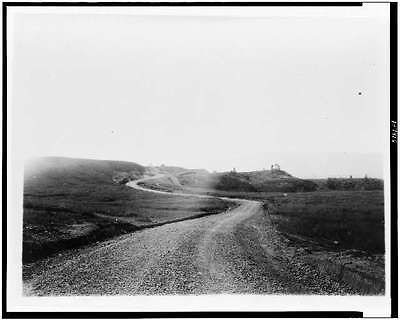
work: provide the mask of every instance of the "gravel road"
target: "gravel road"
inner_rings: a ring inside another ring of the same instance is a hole
[[[174,223],[140,231],[91,246],[56,256],[40,262],[30,267],[34,270],[31,278],[24,283],[27,295],[125,295],[243,293],[261,293],[265,294],[278,293],[313,293],[320,294],[347,291],[327,277],[318,274],[316,270],[287,254],[285,244],[275,231],[260,202],[247,200],[235,199],[239,204],[236,208],[220,214]],[[135,183],[130,183],[131,187],[146,190]],[[162,193],[162,191],[148,190],[150,192]],[[186,195],[177,193],[177,197]]]

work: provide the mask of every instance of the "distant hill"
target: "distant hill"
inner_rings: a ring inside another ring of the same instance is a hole
[[[73,188],[77,185],[88,184],[90,185],[98,183],[106,184],[123,183],[142,177],[145,172],[145,167],[132,162],[116,161],[80,159],[58,157],[43,157],[37,158],[27,164],[25,168],[24,180],[25,184],[25,193],[34,187],[36,193],[38,190],[37,186],[40,186],[40,189],[44,189],[46,185],[52,186],[56,183],[62,183],[65,188]],[[45,189],[47,195],[53,191]]]
[[[208,174],[208,171],[204,169],[189,169],[181,167],[161,165],[162,166],[150,166],[146,167],[146,174],[154,175],[157,174],[164,174],[176,176],[182,174],[190,172],[195,173],[203,173]]]
[[[317,186],[316,184],[310,181],[297,178],[282,170],[261,170],[263,171],[241,172],[208,173],[188,171],[177,175],[177,177],[181,185],[191,187],[198,188],[213,189],[223,191],[237,191],[256,192],[260,191],[269,192],[299,192],[312,191],[316,190]]]

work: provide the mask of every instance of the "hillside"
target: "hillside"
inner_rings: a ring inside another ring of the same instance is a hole
[[[45,157],[35,159],[27,164],[25,168],[24,179],[24,187],[27,194],[32,188],[37,192],[40,185],[40,191],[49,194],[54,192],[54,190],[47,190],[43,188],[46,186],[54,186],[54,184],[62,182],[64,188],[72,189],[70,191],[76,191],[75,187],[83,185],[82,183],[93,185],[99,183],[111,185],[115,182],[122,183],[126,180],[141,178],[144,175],[146,168],[138,164],[129,162],[82,159],[65,158],[61,157]]]
[[[157,195],[143,191],[135,190],[125,185],[128,181],[138,179],[149,173],[144,167],[135,163],[126,162],[48,157],[36,159],[26,166],[24,179],[23,254],[24,263],[39,259],[60,251],[99,241],[135,230],[144,227],[208,213],[224,211],[228,208],[228,204],[221,200],[215,199],[207,199],[201,200],[188,197],[181,199],[166,195]]]
[[[177,190],[188,189],[191,191],[219,191],[245,192],[302,192],[315,191],[318,185],[311,181],[297,178],[282,170],[268,170],[248,172],[233,172],[209,173],[204,170],[188,170],[175,174],[168,174],[161,178],[146,182],[147,186],[153,188],[172,191]]]
[[[302,179],[295,177],[283,170],[264,170],[245,172],[218,172],[210,173],[206,170],[202,169],[186,169],[181,167],[163,166],[156,167],[146,167],[146,174],[155,175],[163,174],[165,176],[150,181],[146,181],[146,185],[152,188],[169,191],[180,191],[187,189],[191,192],[206,192],[211,191],[254,192],[296,192],[327,191],[331,190],[344,191],[383,190],[383,180],[374,178],[339,178],[317,179]]]
[[[179,174],[177,177],[181,185],[187,187],[223,191],[261,192],[297,192],[312,191],[316,190],[316,184],[310,181],[297,178],[282,170],[262,170],[264,171],[242,172],[235,172],[213,173],[211,174],[194,172],[190,171]]]

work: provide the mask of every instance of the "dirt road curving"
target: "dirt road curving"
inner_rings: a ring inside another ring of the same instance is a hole
[[[100,295],[119,294],[123,295],[146,294],[188,294],[225,293],[319,293],[340,292],[340,288],[330,280],[318,277],[315,270],[287,256],[282,240],[274,230],[268,217],[264,212],[260,202],[238,199],[231,200],[241,204],[234,209],[220,214],[184,221],[144,230],[120,237],[66,254],[48,259],[37,264],[34,276],[26,284],[31,295]],[[138,185],[139,181],[128,183],[131,187],[149,192],[164,193],[163,191],[149,190]],[[188,196],[185,194],[176,194],[176,196]]]

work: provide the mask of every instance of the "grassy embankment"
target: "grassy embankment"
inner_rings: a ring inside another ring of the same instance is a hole
[[[100,241],[146,227],[207,214],[217,213],[225,210],[233,204],[216,199],[201,199],[189,197],[181,198],[135,190],[125,185],[125,182],[142,177],[146,169],[138,164],[126,162],[55,158],[43,158],[28,166],[25,173],[24,194],[23,241],[23,263],[29,263],[61,251]]]

